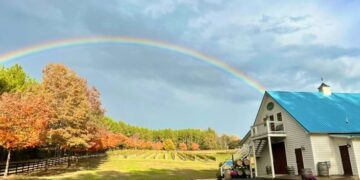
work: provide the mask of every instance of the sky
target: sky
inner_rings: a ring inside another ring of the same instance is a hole
[[[268,90],[299,91],[316,91],[321,82],[321,77],[337,92],[360,92],[360,38],[358,34],[360,26],[360,1],[267,1],[215,0],[116,0],[42,1],[38,0],[18,1],[10,1],[0,0],[0,54],[34,45],[56,40],[89,36],[126,36],[158,40],[192,49],[218,59],[249,76],[264,86]],[[103,104],[108,115],[117,120],[122,120],[130,124],[156,129],[167,128],[214,128],[217,132],[244,136],[254,121],[263,95],[243,81],[234,78],[225,73],[182,54],[153,47],[119,44],[95,44],[56,49],[23,57],[4,63],[5,67],[15,64],[21,64],[28,74],[41,81],[42,70],[48,63],[62,63],[75,70],[80,76],[85,77],[90,85],[95,86],[101,91]]]

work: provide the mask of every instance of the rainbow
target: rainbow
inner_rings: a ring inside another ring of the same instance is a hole
[[[226,64],[218,59],[209,56],[197,51],[184,47],[176,45],[161,41],[148,39],[131,37],[119,36],[95,36],[91,37],[85,37],[65,39],[53,41],[41,44],[35,45],[20,49],[16,50],[0,55],[0,63],[6,62],[20,58],[30,55],[43,52],[54,49],[64,48],[74,46],[78,46],[86,44],[111,43],[115,43],[146,46],[163,49],[171,51],[185,55],[191,57],[195,60],[198,60],[213,67],[218,69],[223,72],[231,76],[244,82],[252,87],[261,93],[265,93],[265,88],[259,83],[255,80],[244,73]]]

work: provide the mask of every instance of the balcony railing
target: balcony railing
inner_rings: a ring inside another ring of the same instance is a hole
[[[285,130],[284,127],[283,122],[267,121],[265,123],[257,124],[251,127],[251,135],[252,137],[264,135],[271,134],[285,134]]]

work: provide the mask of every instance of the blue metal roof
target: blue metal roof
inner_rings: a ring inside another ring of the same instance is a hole
[[[329,96],[325,96],[321,93],[317,92],[295,92],[273,91],[266,92],[281,106],[310,133],[360,133],[360,93],[333,93]]]

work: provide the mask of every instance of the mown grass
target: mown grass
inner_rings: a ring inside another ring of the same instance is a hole
[[[77,179],[84,179],[88,180],[97,179],[127,179],[131,180],[152,179],[168,179],[183,180],[192,179],[215,178],[218,171],[218,163],[226,159],[231,159],[231,154],[227,153],[219,153],[215,151],[205,153],[201,152],[199,157],[195,161],[190,159],[182,160],[176,155],[175,161],[171,154],[177,154],[177,152],[155,151],[119,151],[117,152],[110,152],[107,157],[100,158],[84,159],[69,168],[64,167],[58,167],[50,169],[46,172],[43,171],[24,176],[13,176],[10,178],[21,179],[66,179],[70,180]],[[216,157],[216,161],[210,159],[208,160],[204,160],[204,156]],[[197,152],[181,152],[182,154],[187,153],[191,156],[196,156]],[[157,158],[148,158],[153,156]]]

